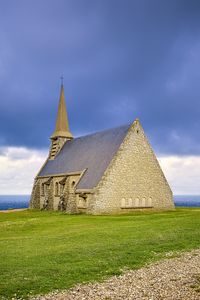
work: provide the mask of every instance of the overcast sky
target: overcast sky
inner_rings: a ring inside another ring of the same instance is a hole
[[[20,161],[29,164],[27,157],[36,157],[38,165],[42,162],[48,150],[50,136],[54,130],[60,85],[60,76],[64,75],[64,86],[71,131],[76,136],[132,122],[135,118],[139,118],[156,153],[163,158],[165,170],[176,193],[200,193],[199,183],[200,177],[197,167],[200,161],[200,0],[194,0],[85,0],[20,0],[16,1],[0,0],[0,162],[4,161],[0,166],[0,194],[8,191],[5,180],[11,179],[10,167],[16,162],[21,169]],[[187,176],[191,173],[190,180],[175,184],[175,176],[179,171],[183,167]],[[177,159],[175,173],[165,159]],[[12,177],[17,185],[19,181],[17,166],[14,167]],[[30,167],[30,172],[23,177],[31,182],[35,169]],[[192,160],[193,167],[184,168],[188,165],[188,159]],[[193,187],[188,182],[194,180]],[[31,183],[26,191],[30,191]],[[22,187],[20,192],[25,192]],[[26,164],[22,166],[26,169]]]

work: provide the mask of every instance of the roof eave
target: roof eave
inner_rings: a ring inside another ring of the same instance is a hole
[[[85,193],[94,194],[94,189],[76,189],[75,192],[76,194]]]

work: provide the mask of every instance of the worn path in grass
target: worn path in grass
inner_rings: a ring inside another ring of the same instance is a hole
[[[31,298],[31,300],[111,300],[189,300],[200,300],[200,249],[196,249],[189,252],[176,252],[177,257],[174,257],[175,253],[169,251],[166,255],[167,259],[163,259],[136,270],[127,270],[121,275],[117,276],[113,276],[106,280],[100,283],[91,283],[79,285],[69,290],[57,292],[55,291],[46,295],[38,296]]]
[[[30,295],[46,293],[55,289],[65,289],[82,282],[105,279],[105,277],[120,273],[122,268],[136,269],[147,263],[163,257],[168,251],[186,251],[200,247],[200,209],[187,208],[169,212],[142,213],[138,212],[132,215],[108,216],[95,216],[77,215],[71,216],[57,212],[24,211],[7,214],[0,213],[0,298],[23,297]]]

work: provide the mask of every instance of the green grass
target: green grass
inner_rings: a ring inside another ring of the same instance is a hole
[[[185,208],[174,211],[149,213],[150,212],[140,212],[130,215],[106,216],[68,215],[56,212],[23,211],[4,214],[0,212],[0,298],[26,297],[30,294],[46,293],[55,289],[66,289],[78,283],[96,280],[101,280],[108,276],[120,273],[122,268],[138,268],[145,264],[163,257],[166,252],[173,251],[185,251],[200,247],[200,209]]]

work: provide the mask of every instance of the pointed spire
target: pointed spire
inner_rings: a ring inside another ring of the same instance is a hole
[[[64,90],[63,82],[63,78],[62,76],[60,95],[58,111],[57,115],[56,126],[55,130],[52,136],[50,137],[53,139],[59,137],[63,137],[67,138],[72,139],[73,137],[69,129],[69,125],[67,113],[65,101]]]

